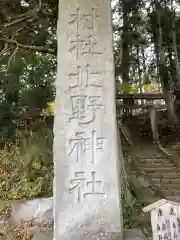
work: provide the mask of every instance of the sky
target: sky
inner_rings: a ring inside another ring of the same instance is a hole
[[[111,2],[111,6],[114,7],[117,2],[117,0],[112,0]]]

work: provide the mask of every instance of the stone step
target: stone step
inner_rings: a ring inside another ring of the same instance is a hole
[[[176,190],[180,189],[180,184],[178,183],[170,183],[172,184],[166,183],[162,183],[158,184],[157,183],[153,184],[155,185],[161,189],[164,190],[173,189],[174,190],[178,189]]]
[[[161,159],[153,158],[146,158],[144,159],[140,158],[139,162],[143,164],[147,164],[145,163],[152,164],[173,164],[167,160],[168,159],[160,158]]]
[[[180,197],[180,189],[178,190],[176,190],[172,189],[174,190],[170,189],[166,190],[160,189],[162,193],[166,196],[175,196]]]
[[[144,146],[142,145],[141,147],[136,144],[135,149],[137,152],[140,152],[148,154],[154,153],[159,156],[159,155],[163,155],[163,153],[157,148],[151,147],[150,145]]]
[[[175,145],[169,146],[173,149],[178,150],[180,151],[180,143],[176,143]]]
[[[158,167],[154,168],[150,167],[146,167],[142,168],[145,172],[150,173],[158,172],[171,173],[177,173],[178,175],[177,167],[165,167],[167,168],[161,167],[162,168]]]
[[[180,203],[180,195],[179,197],[173,196],[166,196],[166,199],[169,200],[174,201]]]
[[[155,178],[156,179],[160,178],[158,179],[162,180],[160,179],[180,179],[180,173],[175,169],[171,169],[173,170],[166,168],[168,169],[162,170],[164,169],[151,169],[145,168],[147,169],[141,168],[142,171],[146,174],[147,174],[148,178],[152,180]],[[132,174],[135,174],[139,171],[133,170],[132,169]]]
[[[161,163],[163,162],[159,163],[158,162],[156,163],[157,162],[152,163],[148,162],[144,163],[141,163],[142,168],[147,168],[145,167],[150,168],[156,168],[154,169],[159,168],[174,168],[175,167],[174,164],[170,163],[167,161],[168,162],[165,162]]]
[[[138,151],[136,155],[141,159],[167,159],[166,156],[161,154],[162,155],[158,155],[155,153],[148,153],[148,154],[144,152],[145,153],[139,152]]]
[[[167,184],[180,184],[180,178],[172,179],[164,179],[162,178],[163,179],[159,178],[156,177],[155,179],[155,177],[151,179],[154,183],[155,184],[162,184],[160,183]]]
[[[171,173],[172,172],[167,173],[155,172],[151,173],[147,173],[147,175],[150,177],[148,178],[154,179],[152,178],[167,179],[171,179],[169,180],[176,179],[180,179],[180,174],[178,173],[173,172]]]

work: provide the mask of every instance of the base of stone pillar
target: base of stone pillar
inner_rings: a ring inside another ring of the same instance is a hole
[[[96,234],[92,236],[85,236],[81,239],[84,240],[98,240],[96,239],[101,240],[123,240],[120,233],[107,233],[105,234],[100,234],[98,235]],[[33,238],[32,240],[53,240],[53,233],[37,233]],[[72,240],[74,240],[73,238]]]
[[[85,235],[82,240],[94,240],[96,239],[101,240],[147,240],[140,229],[132,229],[130,230],[124,230],[123,237],[123,239],[122,238],[121,233],[98,233],[92,236]],[[53,233],[38,233],[34,236],[33,240],[53,240]],[[73,238],[72,240],[74,240]]]
[[[36,233],[32,240],[53,240],[53,232],[44,233],[40,232],[39,232],[37,233]]]

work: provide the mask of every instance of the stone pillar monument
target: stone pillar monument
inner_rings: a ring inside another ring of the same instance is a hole
[[[54,240],[94,240],[98,239],[113,240],[122,240],[122,235],[120,197],[120,192],[118,175],[119,167],[116,121],[115,88],[114,68],[112,44],[112,33],[110,0],[59,0],[59,15],[57,32],[58,40],[58,69],[56,85],[55,117],[54,128],[54,153],[55,175],[54,189],[55,205],[55,218]]]

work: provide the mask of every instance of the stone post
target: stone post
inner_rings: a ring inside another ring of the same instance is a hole
[[[114,66],[112,44],[112,35],[111,8],[109,0],[59,0],[59,15],[57,32],[58,40],[58,64],[56,87],[55,116],[54,127],[54,159],[55,171],[54,194],[55,198],[54,233],[55,240],[94,240],[92,239],[118,240],[122,239],[122,229],[120,200],[118,151],[116,119],[115,89]]]

